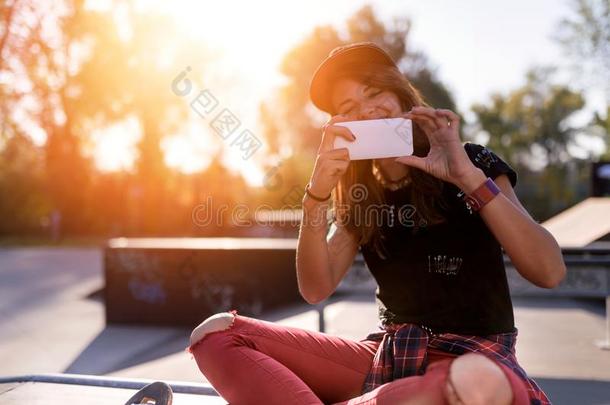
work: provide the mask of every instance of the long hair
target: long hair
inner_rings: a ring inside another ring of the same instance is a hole
[[[381,231],[378,221],[371,221],[368,214],[381,215],[385,213],[369,209],[383,207],[385,203],[382,185],[373,176],[373,159],[351,161],[346,172],[339,181],[333,192],[333,217],[350,232],[356,236],[360,245],[370,243],[379,256],[385,259],[386,248],[383,243],[384,236]],[[342,78],[348,78],[373,87],[393,92],[400,101],[403,113],[415,106],[428,106],[419,92],[397,68],[385,65],[360,64],[346,66],[333,76],[332,81]],[[411,179],[410,198],[414,211],[410,219],[413,225],[412,232],[417,232],[420,227],[434,225],[445,221],[445,217],[442,213],[445,203],[442,199],[443,181],[415,167],[408,167]],[[430,146],[427,137],[414,121],[413,123],[413,147],[415,156],[425,157],[429,153]],[[331,115],[337,115],[337,111],[331,111]]]

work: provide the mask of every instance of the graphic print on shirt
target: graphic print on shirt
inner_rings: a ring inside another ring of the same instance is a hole
[[[497,162],[497,158],[492,154],[490,153],[489,149],[483,147],[477,154],[475,157],[475,161],[484,166],[488,168],[490,168],[493,163]]]
[[[438,254],[436,255],[428,255],[428,269],[429,273],[441,274],[448,276],[456,276],[461,268],[463,262],[463,258],[458,256],[451,256]]]

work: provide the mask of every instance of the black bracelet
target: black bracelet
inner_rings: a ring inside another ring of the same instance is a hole
[[[330,199],[331,198],[331,194],[329,194],[326,198],[322,198],[315,195],[311,193],[309,189],[310,185],[309,183],[308,183],[305,188],[305,191],[308,196],[315,200],[320,202],[324,202]]]

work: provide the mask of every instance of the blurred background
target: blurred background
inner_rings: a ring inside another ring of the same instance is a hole
[[[312,168],[326,114],[317,111],[308,100],[308,82],[316,66],[333,47],[353,41],[372,40],[387,48],[433,107],[452,109],[464,117],[463,140],[485,144],[510,163],[521,176],[516,192],[537,221],[543,221],[591,194],[591,163],[610,156],[610,26],[607,1],[516,1],[509,3],[474,1],[463,4],[440,1],[351,1],[292,3],[266,1],[231,3],[140,1],[62,1],[6,0],[1,3],[0,44],[0,238],[4,243],[118,236],[173,235],[210,236],[250,234],[218,207],[245,204],[251,214],[264,203],[266,208],[297,207]],[[211,211],[223,219],[204,226],[192,217],[212,197]],[[214,110],[206,115],[196,109],[200,92]],[[214,119],[226,117],[234,123],[223,133],[214,127]],[[245,130],[251,144],[239,143]]]
[[[558,238],[569,270],[559,288],[547,291],[524,281],[505,257],[519,335],[517,353],[520,364],[545,390],[555,404],[610,404],[610,350],[610,318],[610,0],[416,1],[311,0],[307,2],[253,1],[225,2],[138,0],[0,0],[0,324],[0,403],[123,403],[138,384],[125,387],[129,378],[207,382],[185,350],[192,328],[212,313],[236,308],[241,314],[357,340],[377,329],[376,285],[359,254],[336,293],[317,306],[307,305],[297,291],[294,259],[304,187],[311,173],[326,116],[309,102],[308,85],[315,68],[335,46],[358,41],[373,41],[386,48],[432,107],[452,109],[462,117],[462,140],[486,145],[518,171],[516,193],[529,212]],[[70,374],[104,376],[116,389],[63,384],[8,378],[41,373]],[[176,403],[226,403],[217,397],[182,397]]]

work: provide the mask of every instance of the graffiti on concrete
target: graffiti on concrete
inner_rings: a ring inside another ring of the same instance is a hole
[[[229,272],[220,273],[204,270],[202,264],[196,263],[196,253],[191,253],[185,257],[179,268],[179,274],[188,284],[192,298],[196,301],[215,311],[226,311],[235,308],[241,313],[256,316],[262,314],[263,308],[263,301],[260,287],[256,279],[244,277],[237,272],[233,273]]]
[[[128,283],[128,287],[131,294],[134,299],[149,304],[164,304],[167,298],[166,293],[161,282],[157,281],[149,281],[141,279],[137,277],[132,277]]]
[[[117,267],[116,268],[122,271],[137,273],[141,272],[145,270],[148,272],[157,272],[160,268],[159,257],[142,250],[138,251],[122,250],[118,250],[113,256],[117,263]]]

